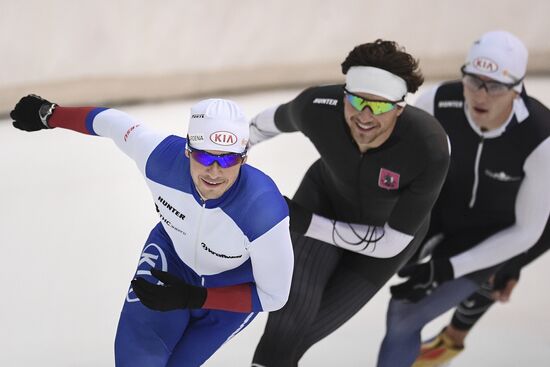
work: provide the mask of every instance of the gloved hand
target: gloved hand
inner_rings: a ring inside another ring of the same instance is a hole
[[[147,282],[144,278],[139,277],[131,281],[133,290],[143,304],[150,309],[161,311],[167,311],[179,309],[197,309],[203,307],[207,294],[207,289],[202,287],[193,286],[186,283],[170,273],[155,269],[151,269],[151,274],[164,283],[164,285],[158,285]]]
[[[400,284],[390,287],[390,291],[395,299],[404,299],[413,302],[417,302],[432,292],[440,284],[446,281],[453,279],[454,275],[451,263],[448,259],[433,259],[428,262],[419,264],[414,264],[406,266],[397,273],[401,277],[409,277],[409,279]]]
[[[495,273],[492,282],[493,290],[499,291],[505,289],[509,281],[519,281],[520,278],[521,268],[513,266],[507,266],[505,265]]]
[[[20,99],[13,109],[10,113],[10,116],[13,120],[13,126],[18,129],[31,132],[43,129],[49,129],[48,120],[53,113],[56,106],[57,105],[36,95],[31,94]]]
[[[505,265],[500,269],[491,277],[489,281],[491,285],[493,290],[491,294],[492,298],[496,301],[503,302],[508,302],[510,299],[513,290],[517,284],[520,277],[521,267],[517,266],[513,263]]]
[[[287,203],[289,209],[290,225],[290,231],[301,234],[305,234],[309,228],[312,218],[312,214],[310,211],[288,197],[284,196]]]

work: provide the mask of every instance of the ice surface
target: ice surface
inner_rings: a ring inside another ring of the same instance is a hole
[[[158,219],[149,193],[138,170],[108,139],[94,138],[59,129],[29,134],[13,129],[7,119],[0,122],[0,187],[1,199],[0,218],[2,263],[0,269],[2,288],[0,299],[0,366],[84,367],[113,366],[113,343],[119,312],[146,236]],[[547,283],[550,278],[550,256],[546,255],[527,268],[509,304],[496,306],[478,325],[467,340],[467,350],[452,366],[546,366],[550,358],[550,299]],[[374,366],[378,348],[384,332],[385,313],[389,292],[386,286],[348,323],[313,347],[303,358],[301,366]],[[249,163],[271,175],[284,194],[293,195],[307,167],[318,157],[311,144],[299,133],[283,135],[254,147],[250,153]],[[152,127],[184,135],[189,108],[196,100],[119,107]],[[257,342],[261,336],[266,317],[261,314],[251,325],[224,346],[207,362],[206,366],[248,366]],[[285,90],[243,95],[221,96],[236,100],[250,117],[264,108],[290,100],[298,90]],[[550,106],[550,77],[527,80],[528,92]],[[425,337],[437,332],[450,316],[446,315],[425,327]]]

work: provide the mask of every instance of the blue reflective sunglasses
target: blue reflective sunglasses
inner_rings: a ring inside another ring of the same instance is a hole
[[[228,168],[242,163],[247,154],[246,150],[242,153],[235,153],[213,154],[206,151],[193,148],[188,144],[186,148],[192,158],[200,164],[205,166],[209,166],[216,162],[223,168]]]

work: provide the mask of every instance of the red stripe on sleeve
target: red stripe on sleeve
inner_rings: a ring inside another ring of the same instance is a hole
[[[85,134],[91,135],[92,133],[86,126],[86,119],[90,111],[94,109],[94,107],[63,107],[57,106],[48,121],[49,127],[57,127],[64,128],[76,131]]]
[[[206,300],[202,308],[207,309],[214,309],[246,313],[247,312],[251,312],[252,308],[252,292],[249,284],[242,284],[240,285],[216,288],[208,288]]]

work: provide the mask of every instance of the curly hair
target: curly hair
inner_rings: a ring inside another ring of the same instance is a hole
[[[418,60],[415,59],[394,41],[390,41],[378,39],[375,42],[362,44],[355,47],[348,55],[341,65],[343,73],[346,74],[351,67],[356,66],[369,66],[383,69],[402,78],[406,83],[408,92],[415,93],[425,80],[420,69]]]

